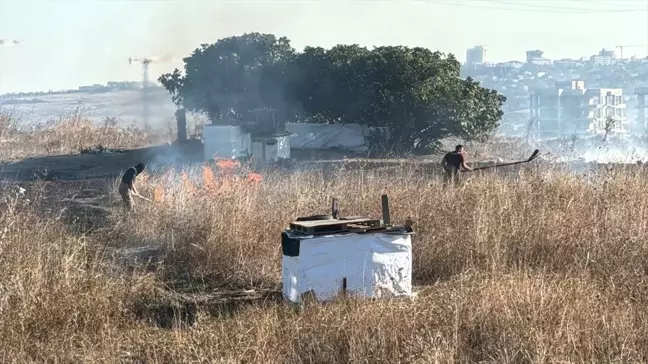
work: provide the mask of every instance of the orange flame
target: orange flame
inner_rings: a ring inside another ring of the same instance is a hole
[[[227,159],[217,160],[216,164],[219,168],[226,169],[232,169],[232,168],[240,166],[240,163],[237,161],[229,160]]]
[[[195,186],[189,178],[185,171],[184,170],[181,174],[181,178],[183,182],[184,189],[190,193],[194,193],[196,190]]]
[[[262,181],[262,176],[259,174],[255,173],[251,173],[249,174],[248,175],[248,181],[254,182],[258,183]]]
[[[203,166],[203,183],[206,189],[214,189],[216,186],[216,178],[214,173],[212,169],[208,166]]]
[[[154,201],[159,203],[164,202],[165,196],[164,190],[162,186],[159,185],[155,187],[154,194]]]

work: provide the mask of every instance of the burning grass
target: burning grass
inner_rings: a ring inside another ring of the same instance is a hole
[[[124,219],[116,200],[110,207],[112,228],[92,234],[55,216],[43,216],[39,209],[39,196],[6,191],[0,219],[0,293],[0,361],[5,362],[198,362],[333,363],[366,362],[376,363],[485,362],[497,363],[576,362],[648,362],[648,264],[648,189],[644,170],[602,170],[587,178],[555,172],[548,176],[530,170],[512,178],[492,174],[474,178],[459,190],[444,190],[437,179],[412,170],[392,171],[306,171],[290,173],[264,172],[261,178],[244,167],[223,162],[176,171],[162,172],[141,177],[139,190],[156,202],[137,201],[137,212],[132,219]],[[163,330],[140,318],[137,304],[161,302],[190,296],[198,290],[205,296],[224,289],[279,289],[281,271],[279,233],[296,216],[326,212],[332,196],[339,198],[343,215],[380,215],[380,193],[390,195],[393,218],[400,222],[411,216],[418,234],[414,239],[414,279],[422,287],[415,301],[371,302],[350,300],[306,307],[301,313],[279,302],[258,303],[226,311],[199,304],[194,327]],[[161,248],[161,260],[156,269],[119,270],[114,251],[145,245]],[[183,295],[170,293],[171,281]]]

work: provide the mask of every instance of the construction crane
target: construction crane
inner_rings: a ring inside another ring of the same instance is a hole
[[[164,63],[179,62],[171,57],[159,57],[153,56],[151,57],[146,57],[142,58],[130,57],[128,61],[130,65],[137,64],[141,64],[143,73],[142,80],[142,118],[145,125],[148,125],[150,101],[149,65],[159,63]]]
[[[615,48],[615,52],[618,48],[620,51],[620,59],[624,59],[623,54],[624,47],[625,48],[630,48],[643,47],[643,45],[616,45]]]

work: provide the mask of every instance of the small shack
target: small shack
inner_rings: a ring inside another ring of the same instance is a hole
[[[251,134],[251,154],[254,158],[255,164],[260,165],[274,164],[281,160],[290,159],[290,139],[291,133],[285,131],[285,117],[277,115],[277,111],[269,108],[261,108],[250,110],[244,116],[246,120],[252,120],[250,128]]]
[[[327,301],[341,295],[349,295],[368,298],[411,297],[412,293],[412,257],[411,226],[395,226],[390,224],[388,201],[387,196],[383,196],[383,220],[363,217],[342,218],[338,216],[337,203],[334,199],[332,214],[299,218],[290,224],[290,228],[282,233],[282,261],[283,295],[286,300],[295,303],[300,303],[309,296],[320,302]]]
[[[204,160],[210,160],[217,158],[239,158],[247,156],[251,148],[251,139],[250,134],[243,126],[235,125],[205,125],[203,128],[203,144]]]
[[[272,164],[284,160],[290,159],[290,137],[291,133],[287,132],[278,132],[280,133],[265,134],[251,133],[251,153],[257,164]]]
[[[290,138],[292,133],[285,131],[285,123],[277,121],[273,109],[260,109],[250,110],[235,119],[219,120],[217,124],[205,125],[203,129],[204,159],[209,160],[216,158],[246,158],[252,156],[258,165],[273,164],[283,160],[290,159]]]

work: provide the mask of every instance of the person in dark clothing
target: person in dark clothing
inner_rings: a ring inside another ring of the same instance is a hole
[[[448,186],[451,182],[457,185],[460,181],[459,174],[462,169],[468,171],[473,170],[465,164],[465,151],[463,145],[458,145],[455,147],[455,151],[447,153],[442,160],[441,164],[445,171],[444,181],[444,185]]]
[[[123,175],[119,187],[119,192],[122,198],[124,205],[127,210],[132,210],[134,202],[133,195],[139,196],[139,193],[135,187],[135,181],[137,176],[143,172],[146,167],[144,163],[140,163],[135,166],[128,168]]]

